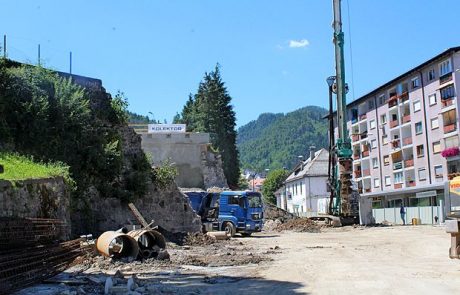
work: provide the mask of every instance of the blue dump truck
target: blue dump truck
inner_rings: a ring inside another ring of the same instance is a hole
[[[263,207],[261,195],[257,192],[237,191],[225,191],[218,193],[196,192],[186,192],[192,207],[201,218],[204,232],[213,231],[226,231],[228,235],[233,236],[238,232],[243,236],[249,236],[254,232],[261,232],[263,224]]]

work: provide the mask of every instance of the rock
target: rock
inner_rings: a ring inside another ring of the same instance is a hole
[[[157,259],[160,260],[170,260],[170,255],[167,250],[161,250],[158,254]]]
[[[105,294],[111,294],[112,289],[114,284],[113,285],[113,281],[111,277],[108,277],[105,282],[104,293]]]
[[[136,289],[137,285],[133,277],[130,277],[127,282],[127,289],[130,291],[134,291],[132,290]]]

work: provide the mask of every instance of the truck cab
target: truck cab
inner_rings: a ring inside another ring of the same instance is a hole
[[[262,199],[260,193],[256,192],[231,191],[221,192],[220,197],[219,222],[221,230],[225,230],[228,234],[233,236],[236,233],[240,233],[244,236],[248,236],[255,232],[259,232],[262,230],[263,222],[263,212]]]
[[[263,224],[263,208],[261,195],[257,192],[235,191],[225,191],[220,193],[192,192],[186,193],[196,213],[201,216],[203,227],[203,231],[226,231],[230,237],[238,233],[244,236],[249,236],[254,232],[261,232]]]

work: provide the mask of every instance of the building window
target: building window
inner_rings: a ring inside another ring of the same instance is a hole
[[[436,95],[435,93],[430,95],[429,96],[429,102],[430,106],[435,105],[437,102]]]
[[[373,118],[372,121],[371,119],[369,123],[370,125],[370,129],[375,129],[376,125],[376,122]]]
[[[389,155],[387,155],[383,157],[385,167],[386,165],[387,167],[390,163]]]
[[[375,178],[374,181],[374,188],[376,188],[380,187],[380,179],[379,178]]]
[[[422,126],[422,122],[417,122],[415,125],[415,129],[416,135],[422,134],[423,132]]]
[[[302,194],[302,184],[304,183],[300,182],[300,194]]]
[[[458,147],[459,145],[459,139],[457,135],[451,137],[449,137],[445,139],[445,148]]]
[[[383,94],[379,96],[379,104],[382,105],[386,103],[386,99],[384,94]]]
[[[442,165],[438,165],[434,166],[435,177],[438,179],[442,179],[443,177],[443,170]]]
[[[382,114],[384,115],[381,115],[380,120],[381,118],[381,124],[386,124],[386,117],[387,119],[386,114]]]
[[[394,174],[394,183],[396,184],[403,183],[403,174],[402,172],[398,172]]]
[[[420,181],[426,180],[426,170],[425,168],[421,168],[419,169],[418,170],[418,176]]]
[[[442,76],[448,74],[452,72],[452,69],[450,59],[446,60],[441,63],[439,65],[440,76]]]
[[[373,168],[378,168],[378,158],[372,158],[372,162]]]
[[[389,144],[388,143],[388,136],[386,135],[382,135],[382,141],[383,145]]]
[[[390,176],[385,176],[385,184],[386,186],[390,186],[391,184],[391,180]]]
[[[373,110],[374,108],[374,100],[371,98],[368,102],[368,106],[369,110]]]
[[[412,89],[420,87],[420,81],[419,77],[417,77],[411,80]]]
[[[416,148],[417,157],[424,157],[424,146],[422,145],[418,145]]]
[[[421,110],[421,103],[419,99],[417,102],[416,100],[413,104],[414,113],[415,112],[417,112]]]
[[[433,153],[436,154],[441,152],[441,145],[440,141],[437,141],[432,143],[433,147]]]
[[[455,96],[454,86],[452,85],[450,85],[444,88],[440,89],[441,99],[446,100],[451,98]]]
[[[428,73],[428,80],[431,81],[435,79],[435,71],[434,69],[430,69]]]
[[[431,120],[431,127],[432,129],[436,129],[439,128],[439,121],[437,117],[432,119]]]
[[[372,149],[376,149],[377,147],[377,141],[378,140],[375,139],[371,140],[371,147]]]

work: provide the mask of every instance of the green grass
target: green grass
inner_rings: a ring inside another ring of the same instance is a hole
[[[0,173],[0,179],[14,181],[29,179],[35,179],[61,176],[71,181],[69,174],[69,167],[62,163],[45,163],[33,161],[33,158],[10,153],[0,152],[0,164],[4,166],[4,173]]]

